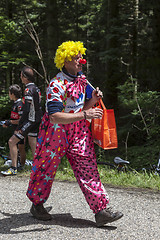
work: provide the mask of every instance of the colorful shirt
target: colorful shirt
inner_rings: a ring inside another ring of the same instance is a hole
[[[56,75],[56,77],[52,79],[47,89],[47,94],[46,99],[47,97],[46,105],[47,103],[47,109],[46,109],[49,113],[50,115],[50,105],[56,107],[50,103],[55,103],[60,106],[58,111],[63,111],[69,113],[74,113],[82,111],[83,107],[84,107],[85,99],[86,92],[85,91],[86,87],[85,82],[86,80],[85,75],[76,76],[78,77],[75,79],[69,76],[63,72],[61,72]],[[77,84],[81,79],[83,83],[79,85],[84,85],[82,86],[74,86],[76,80],[77,78]],[[74,92],[78,91],[78,94]],[[79,87],[80,87],[80,91],[79,92]]]

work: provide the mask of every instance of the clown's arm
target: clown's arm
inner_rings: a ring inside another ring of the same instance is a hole
[[[93,87],[88,85],[86,89],[86,94],[88,97],[88,99],[86,99],[85,104],[83,109],[86,110],[92,108],[99,100],[99,99],[103,97],[103,95],[102,90],[101,92],[98,86],[96,89],[93,89]]]

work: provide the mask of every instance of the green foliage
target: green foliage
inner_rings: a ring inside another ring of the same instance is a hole
[[[119,101],[121,108],[125,109],[126,114],[126,118],[123,116],[125,119],[129,118],[132,124],[132,126],[131,127],[131,123],[129,128],[133,127],[137,129],[141,135],[142,140],[146,135],[146,127],[148,130],[148,134],[146,140],[149,139],[157,139],[158,137],[158,133],[160,129],[159,121],[160,111],[160,96],[159,92],[155,91],[148,91],[144,92],[144,91],[139,92],[138,90],[138,86],[136,82],[136,79],[129,78],[124,84],[119,86],[118,89],[120,90],[119,97]],[[130,132],[130,129],[126,130]]]
[[[110,170],[109,168],[102,166],[104,167],[99,167],[99,171],[102,182],[116,186],[130,187],[143,188],[148,188],[156,190],[160,190],[160,177],[153,174],[152,173],[148,174],[146,173],[144,174],[136,172],[129,172],[125,173],[125,172],[118,173],[118,172],[114,170]]]
[[[0,97],[0,110],[1,114],[0,119],[1,120],[9,119],[10,116],[11,102],[10,102],[8,94],[4,94],[4,93],[2,90]]]

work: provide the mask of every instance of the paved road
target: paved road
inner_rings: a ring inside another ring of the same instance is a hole
[[[124,213],[124,217],[118,221],[101,228],[96,227],[93,214],[86,203],[77,183],[61,182],[56,181],[54,182],[51,194],[45,206],[48,207],[52,206],[51,213],[53,217],[53,220],[45,222],[35,219],[30,215],[29,211],[31,204],[25,194],[28,184],[28,178],[12,176],[14,177],[4,177],[0,176],[0,228],[0,239],[7,240],[39,240],[43,239],[52,240],[101,240],[105,239],[110,240],[128,240],[132,239],[137,240],[156,240],[160,239],[160,193],[148,191],[114,188],[105,186],[110,196],[110,203],[117,209]]]

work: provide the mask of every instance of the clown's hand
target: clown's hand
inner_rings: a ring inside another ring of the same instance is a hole
[[[95,90],[93,90],[92,94],[92,98],[96,100],[97,101],[101,98],[103,98],[103,94],[101,90],[100,90],[98,86]]]

